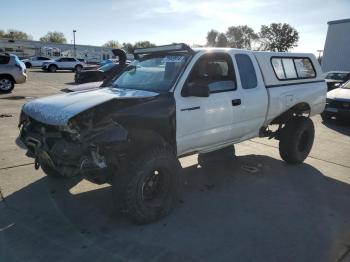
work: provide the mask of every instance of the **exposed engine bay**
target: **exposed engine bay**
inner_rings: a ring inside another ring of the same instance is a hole
[[[90,171],[107,168],[114,160],[119,151],[123,151],[127,143],[128,132],[111,117],[103,118],[97,121],[96,117],[93,116],[94,112],[89,111],[69,121],[67,125],[63,126],[58,126],[48,125],[37,121],[22,112],[19,126],[21,129],[20,139],[28,147],[27,156],[35,158],[35,167],[39,168],[40,165],[45,165],[58,171],[61,175],[69,177],[76,175],[81,172]],[[107,158],[114,155],[113,161]]]

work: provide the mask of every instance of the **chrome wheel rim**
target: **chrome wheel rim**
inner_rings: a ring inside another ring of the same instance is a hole
[[[0,89],[4,91],[6,91],[10,90],[12,86],[12,82],[8,79],[1,79],[0,82]]]

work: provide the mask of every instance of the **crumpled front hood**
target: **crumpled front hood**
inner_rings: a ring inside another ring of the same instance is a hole
[[[350,100],[350,89],[342,88],[336,88],[338,89],[331,90],[331,91],[327,93],[327,98],[329,99],[346,100]]]
[[[102,88],[97,90],[76,92],[56,95],[43,98],[36,99],[25,104],[22,109],[25,114],[40,122],[50,125],[65,125],[73,117],[80,113],[96,106],[114,99],[132,99],[153,97],[158,95],[158,93],[147,91],[127,89],[109,88]]]

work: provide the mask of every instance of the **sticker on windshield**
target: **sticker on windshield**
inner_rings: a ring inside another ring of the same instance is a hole
[[[167,56],[163,58],[162,63],[180,63],[184,61],[184,56]]]

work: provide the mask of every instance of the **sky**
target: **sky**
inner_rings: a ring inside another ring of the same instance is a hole
[[[214,29],[224,33],[229,26],[248,25],[258,32],[261,26],[275,22],[288,23],[298,30],[300,38],[298,46],[291,51],[316,53],[316,51],[323,49],[327,31],[327,21],[350,18],[350,0],[228,0],[108,0],[0,0],[2,10],[0,20],[0,30],[15,29],[28,33],[36,40],[50,31],[59,31],[64,33],[69,43],[73,38],[72,29],[77,30],[76,37],[76,44],[101,45],[110,40],[116,40],[121,43],[147,40],[158,45],[176,42],[184,42],[190,45],[197,44],[202,45],[206,43],[207,32]]]

